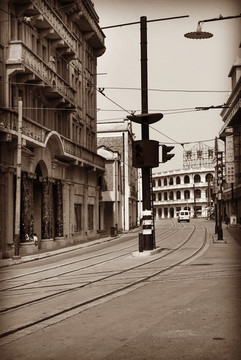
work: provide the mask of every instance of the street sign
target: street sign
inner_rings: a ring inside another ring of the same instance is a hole
[[[230,134],[227,136],[226,137],[225,143],[226,149],[225,148],[226,164],[225,162],[226,175],[225,177],[226,183],[233,183],[235,182],[235,178],[234,159],[234,146],[233,135],[231,131]]]

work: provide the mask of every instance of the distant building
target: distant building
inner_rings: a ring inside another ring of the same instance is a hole
[[[226,103],[227,107],[222,110],[221,114],[224,124],[218,136],[225,142],[224,164],[224,177],[222,198],[223,200],[223,217],[226,213],[237,225],[237,222],[241,223],[241,95],[241,59],[237,58],[230,71],[229,76],[231,79],[232,91]]]
[[[26,243],[26,239],[32,239],[33,233],[37,234],[40,248],[51,249],[67,244],[96,237],[99,226],[99,189],[97,181],[100,174],[104,172],[106,162],[97,153],[96,116],[96,78],[97,58],[105,52],[104,35],[98,24],[99,19],[91,0],[77,0],[73,2],[57,0],[42,1],[30,0],[6,0],[1,2],[0,43],[0,194],[1,201],[0,222],[0,232],[1,252],[3,257],[12,256],[20,244],[20,254],[38,251],[38,247]]]
[[[202,168],[176,170],[159,173],[153,173],[152,177],[153,197],[153,203],[155,219],[157,220],[167,218],[176,218],[180,210],[184,210],[186,209],[190,211],[191,217],[207,217],[210,215],[210,211],[213,205],[212,202],[212,183],[214,175],[214,167],[205,168],[201,167]]]
[[[137,169],[132,167],[132,149],[133,137],[132,126],[130,121],[126,119],[125,120],[108,122],[104,121],[98,121],[97,126],[97,134],[98,154],[106,159],[105,173],[102,177],[100,207],[100,230],[105,230],[111,227],[116,227],[120,230],[127,231],[137,225],[137,210],[138,198]]]

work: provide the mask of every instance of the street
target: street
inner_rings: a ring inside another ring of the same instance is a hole
[[[138,233],[133,232],[107,242],[40,260],[5,267],[1,269],[1,324],[0,355],[2,359],[79,359],[83,360],[118,359],[174,359],[224,359],[231,360],[240,359],[240,324],[241,298],[240,277],[241,271],[240,229],[224,229],[224,241],[217,242],[214,233],[214,222],[192,218],[190,223],[180,223],[170,219],[156,222],[156,244],[159,251],[151,256],[132,256],[138,248]]]

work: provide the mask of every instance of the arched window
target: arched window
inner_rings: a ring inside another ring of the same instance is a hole
[[[181,212],[181,207],[176,207],[176,211],[177,215],[176,213],[177,217],[180,210]]]
[[[197,199],[201,198],[201,190],[199,189],[195,189],[195,198]]]
[[[164,178],[164,186],[167,186],[167,180],[168,179]]]
[[[173,200],[173,191],[170,191],[169,196],[169,200]]]
[[[213,180],[213,175],[211,173],[207,173],[209,174],[206,174],[205,178],[206,182],[209,182]]]
[[[161,187],[162,186],[161,183],[161,179],[158,179],[158,186]]]
[[[164,192],[164,200],[167,200],[167,192]]]
[[[153,201],[156,201],[156,193],[153,193]]]
[[[160,219],[162,216],[162,208],[158,208],[158,215]]]
[[[168,208],[164,208],[164,218],[168,218]]]
[[[201,178],[199,174],[195,174],[194,179],[194,183],[200,183],[201,182]]]
[[[181,193],[182,192],[178,191],[176,193],[176,199],[181,199]]]
[[[184,193],[184,198],[186,199],[190,199],[190,191],[189,190],[185,190]]]
[[[184,184],[190,183],[190,179],[188,175],[185,175],[184,180]]]
[[[152,186],[155,187],[156,183],[155,185],[155,180],[152,180]]]
[[[160,193],[158,193],[158,200],[161,201],[162,199],[162,194]]]
[[[177,185],[181,183],[181,180],[179,176],[177,176],[176,179],[176,183]]]
[[[169,211],[170,217],[173,218],[174,216],[174,208],[170,208]]]
[[[170,177],[169,181],[169,185],[173,185],[173,177]]]

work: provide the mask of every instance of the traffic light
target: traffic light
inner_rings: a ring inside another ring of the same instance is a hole
[[[171,159],[171,158],[175,156],[175,154],[167,154],[170,152],[174,149],[174,146],[170,146],[162,145],[162,162],[164,163]]]
[[[133,166],[136,167],[142,167],[144,164],[144,157],[143,148],[142,144],[138,143],[139,142],[134,142],[133,149]]]
[[[147,140],[138,140],[133,142],[133,153],[132,151],[133,159],[133,167],[138,168],[145,168],[150,167],[148,168],[158,167],[159,165],[159,142],[154,140],[149,140],[145,139]]]

